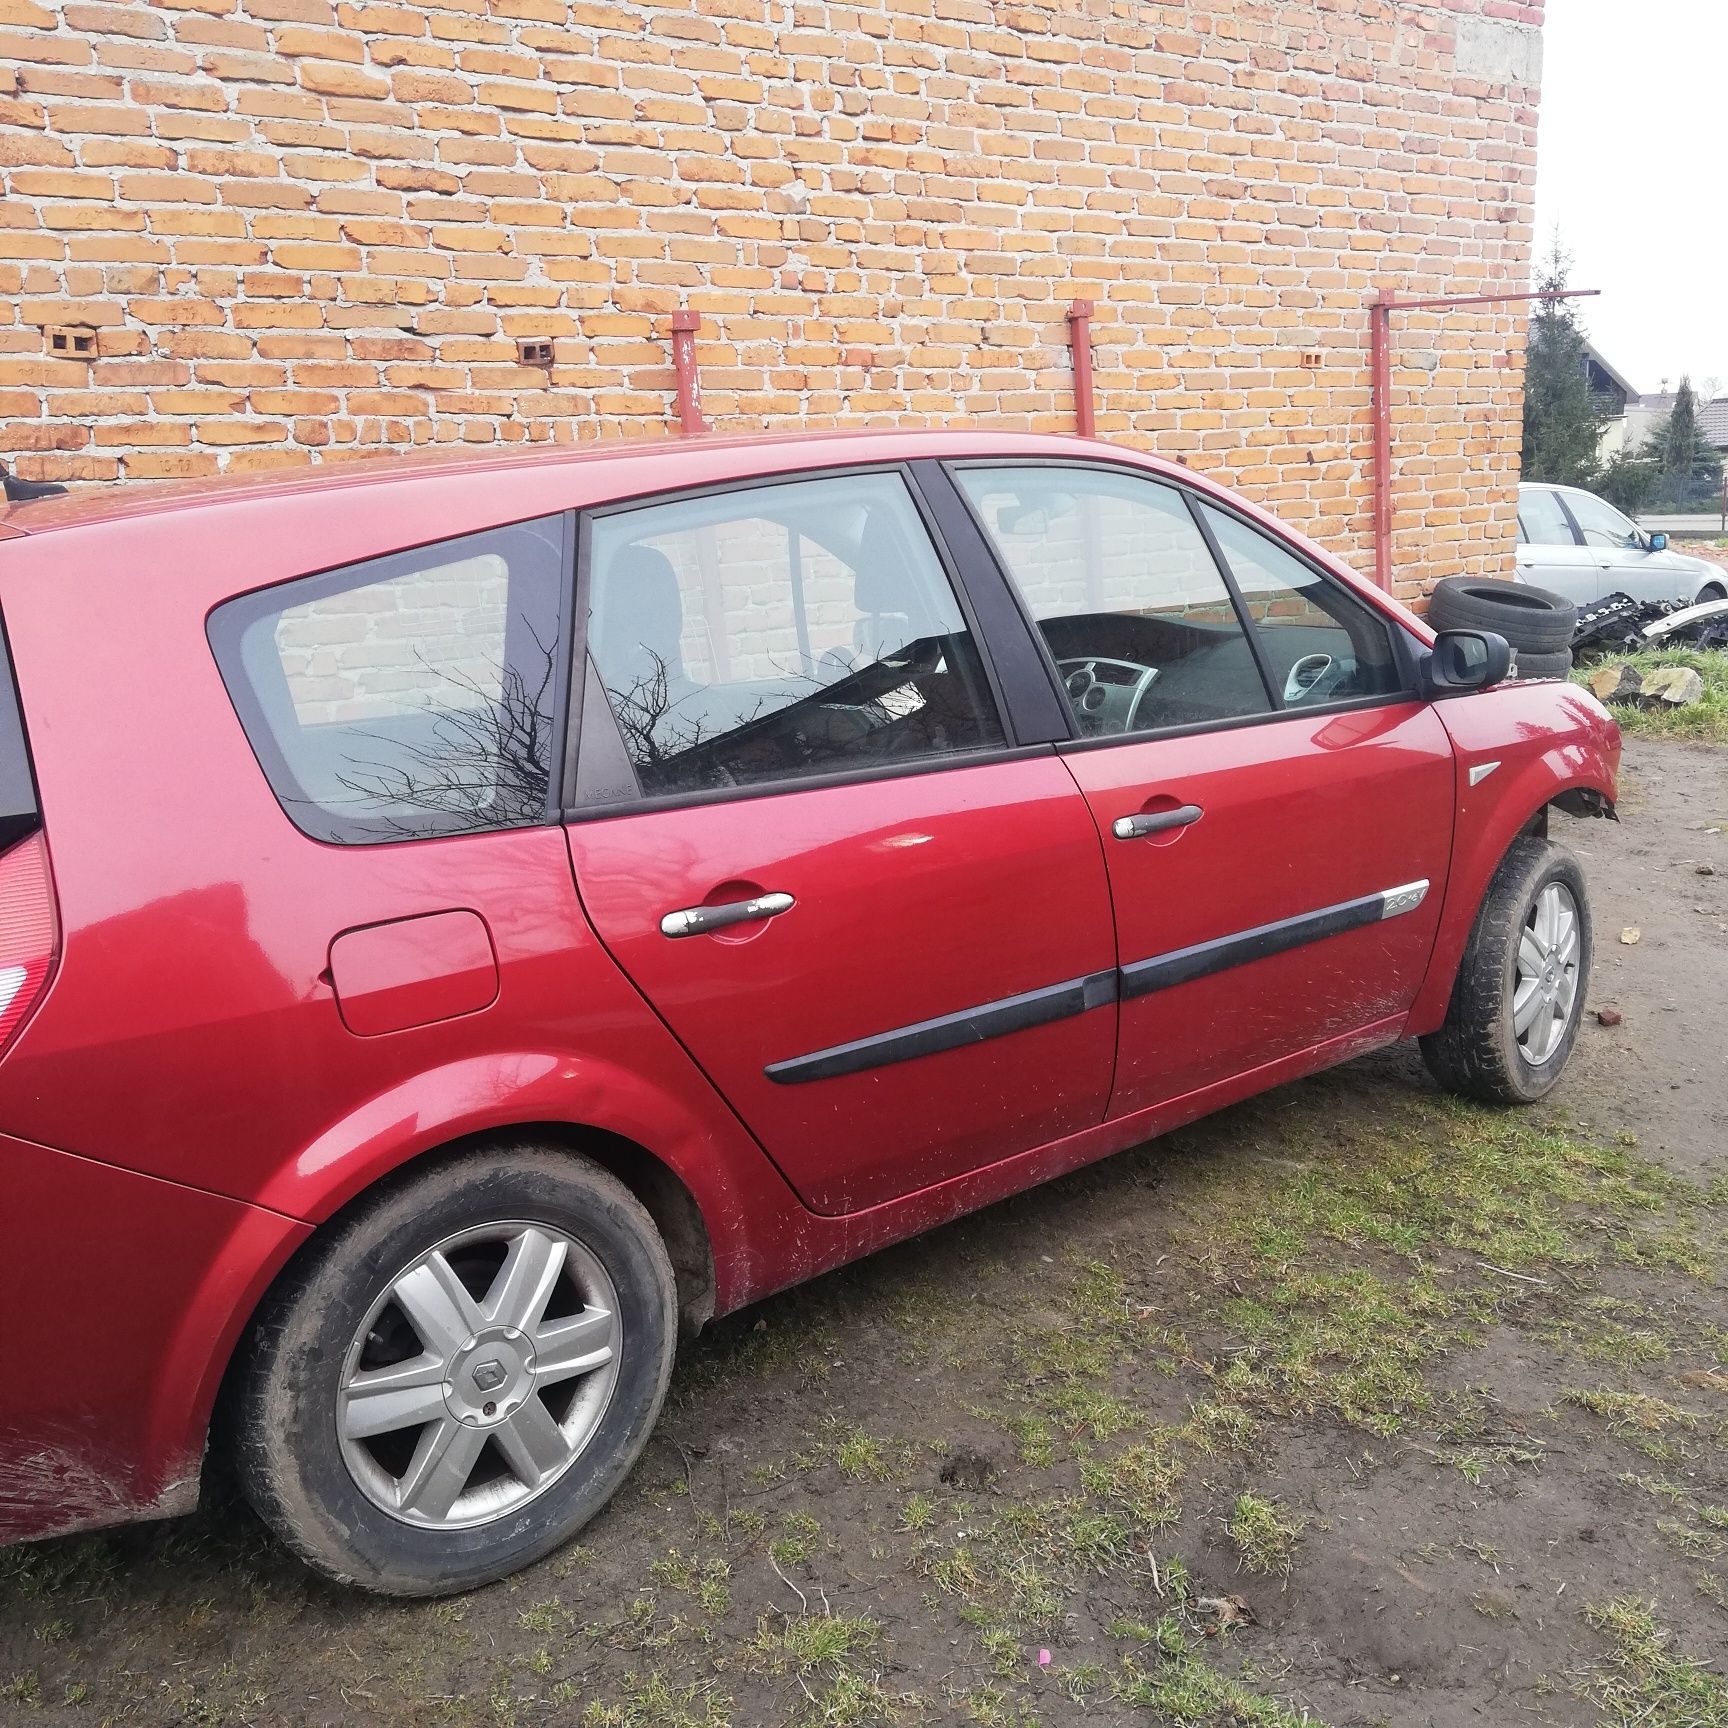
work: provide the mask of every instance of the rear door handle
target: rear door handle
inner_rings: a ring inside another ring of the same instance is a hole
[[[1117,818],[1111,826],[1114,837],[1121,840],[1131,840],[1189,825],[1198,820],[1203,813],[1202,806],[1187,804],[1175,808],[1147,813],[1141,813]]]
[[[701,906],[669,912],[659,921],[662,934],[672,939],[711,932],[747,922],[767,920],[792,908],[795,902],[791,894],[780,892],[772,892],[750,899],[711,906]]]

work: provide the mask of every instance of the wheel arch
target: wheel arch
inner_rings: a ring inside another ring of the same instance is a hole
[[[234,1385],[246,1359],[248,1337],[299,1263],[356,1209],[373,1201],[382,1191],[411,1181],[450,1160],[492,1147],[536,1145],[590,1160],[620,1180],[651,1216],[673,1266],[681,1331],[693,1336],[714,1314],[716,1287],[714,1248],[708,1225],[695,1195],[675,1170],[647,1147],[616,1132],[570,1121],[532,1119],[459,1135],[408,1156],[353,1193],[309,1230],[289,1242],[253,1285],[241,1319],[216,1341],[220,1356],[208,1381],[211,1389],[203,1407],[193,1412],[202,1440],[204,1478],[225,1454]]]
[[[1527,777],[1516,800],[1505,796],[1476,833],[1456,836],[1444,907],[1428,969],[1411,1010],[1405,1036],[1415,1036],[1436,1030],[1444,1020],[1468,939],[1488,888],[1515,842],[1526,835],[1549,839],[1552,812],[1616,819],[1612,770],[1604,774],[1592,773],[1558,785],[1551,771]],[[1546,758],[1530,766],[1542,768]]]

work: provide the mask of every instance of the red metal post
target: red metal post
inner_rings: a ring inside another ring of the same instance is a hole
[[[1389,290],[1381,287],[1370,307],[1370,329],[1373,520],[1376,583],[1389,591],[1392,580],[1391,549],[1392,498],[1391,480],[1390,315],[1394,310],[1424,310],[1566,298],[1595,297],[1600,290],[1567,290],[1446,296],[1400,300]]]
[[[1372,423],[1372,523],[1375,563],[1375,580],[1383,589],[1391,590],[1391,508],[1390,339],[1391,294],[1382,288],[1370,308],[1371,407]]]
[[[680,309],[671,316],[672,348],[680,431],[687,435],[699,434],[709,430],[701,408],[699,375],[695,349],[695,334],[700,324],[700,316],[690,309]]]
[[[1090,300],[1075,300],[1071,305],[1068,315],[1073,363],[1076,431],[1080,436],[1090,438],[1095,435],[1095,413],[1090,326],[1093,304]]]

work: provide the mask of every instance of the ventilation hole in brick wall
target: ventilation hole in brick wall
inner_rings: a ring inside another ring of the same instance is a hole
[[[94,359],[97,355],[97,334],[94,329],[74,327],[60,327],[47,330],[49,353],[70,358]]]
[[[1302,351],[1300,358],[1300,363],[1303,368],[1312,369],[1319,369],[1323,363],[1323,355],[1320,350]]]
[[[550,338],[518,338],[517,345],[519,362],[524,365],[550,367],[554,357],[554,344]]]

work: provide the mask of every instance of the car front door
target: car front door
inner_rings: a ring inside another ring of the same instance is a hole
[[[1625,516],[1603,500],[1585,492],[1570,489],[1559,496],[1578,531],[1585,550],[1598,568],[1598,594],[1623,593],[1637,601],[1691,600],[1692,582],[1679,561],[1651,551],[1645,534]]]
[[[1516,561],[1518,578],[1561,595],[1576,604],[1585,606],[1602,596],[1602,569],[1594,551],[1583,546],[1558,493],[1550,488],[1526,484],[1519,487]]]
[[[579,749],[567,836],[582,904],[610,952],[814,1210],[835,1215],[871,1206],[1099,1123],[1107,1107],[1115,1049],[1115,946],[1106,874],[1089,809],[1050,742],[1064,727],[1060,704],[1018,616],[1006,614],[1019,637],[991,655],[904,471],[881,469],[780,477],[600,511],[584,522],[578,609],[586,619]]]
[[[1098,465],[957,464],[953,474],[1026,600],[1071,700],[1077,737],[1061,751],[1097,820],[1114,895],[1122,989],[1120,1048],[1111,1115],[1171,1102],[1322,1045],[1392,1036],[1415,995],[1432,947],[1449,853],[1454,802],[1453,756],[1445,729],[1429,706],[1408,696],[1389,621],[1284,546],[1231,512],[1142,473]]]

